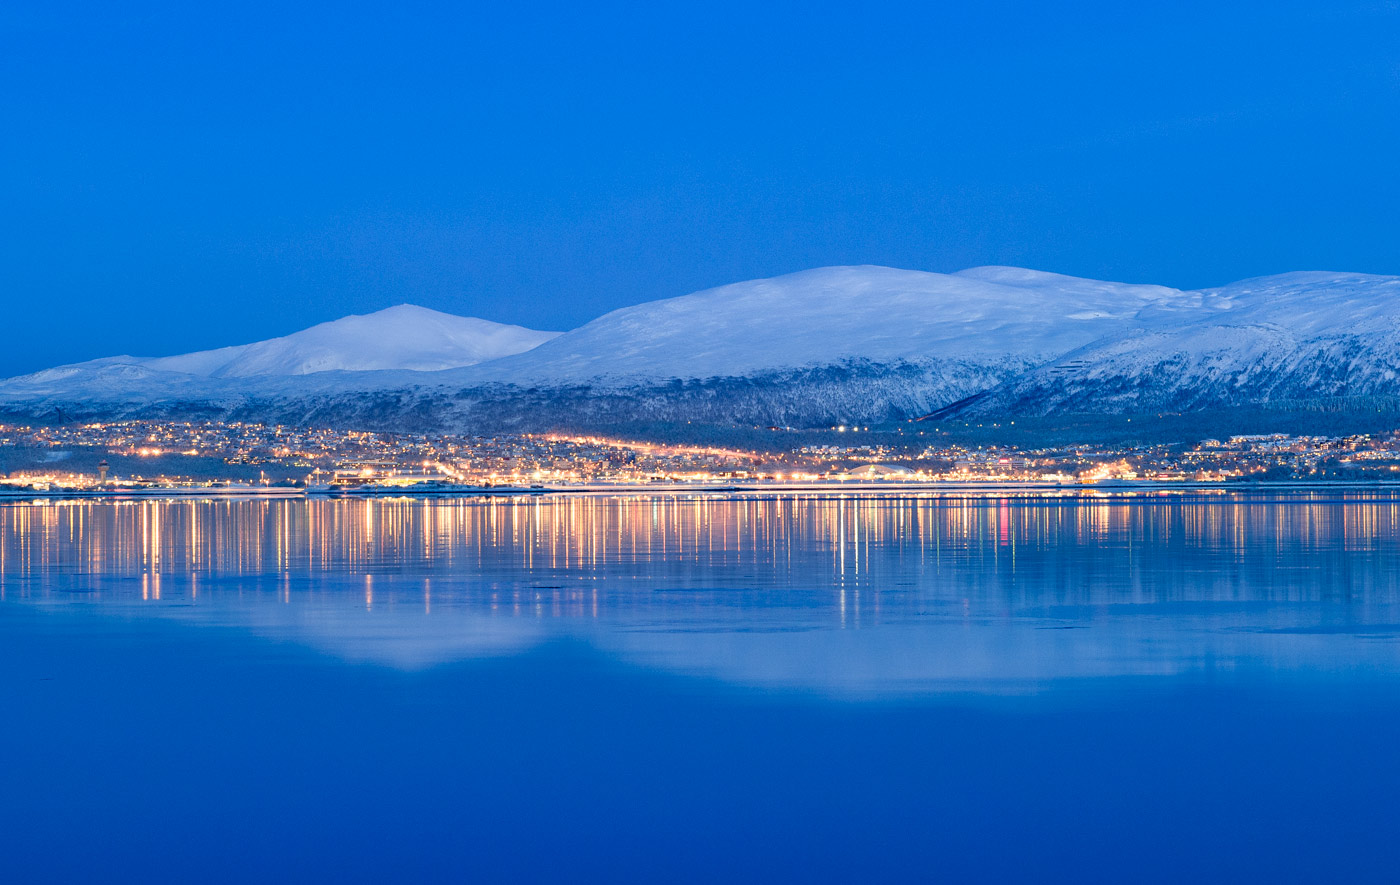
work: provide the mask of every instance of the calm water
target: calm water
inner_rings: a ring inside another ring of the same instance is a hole
[[[1287,495],[541,497],[513,500],[44,503],[0,505],[0,752],[0,877],[6,881],[101,880],[747,879],[1300,880],[1393,878],[1400,801],[1400,495],[1331,492]]]

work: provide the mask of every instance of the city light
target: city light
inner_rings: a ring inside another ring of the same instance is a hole
[[[807,432],[775,427],[763,446],[710,445],[577,434],[407,434],[226,422],[120,421],[57,427],[0,426],[0,447],[8,453],[0,494],[117,494],[203,492],[210,494],[438,493],[557,489],[770,486],[911,487],[916,485],[1091,486],[1122,484],[1216,484],[1234,482],[1394,481],[1400,465],[1400,436],[1394,433],[1334,437],[1257,434],[1210,438],[1186,444],[1063,445],[1025,449],[1002,443],[960,441],[937,431],[863,430],[857,439],[839,428]]]

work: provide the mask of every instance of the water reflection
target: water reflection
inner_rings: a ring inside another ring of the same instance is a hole
[[[1395,635],[1400,495],[1321,492],[1293,494],[985,495],[753,495],[553,496],[507,499],[48,502],[0,507],[0,598],[9,603],[87,602],[291,635],[343,655],[409,665],[519,649],[559,635],[578,637],[625,658],[743,681],[863,689],[990,681],[1010,683],[1083,676],[1230,670],[1239,666],[1400,675]]]

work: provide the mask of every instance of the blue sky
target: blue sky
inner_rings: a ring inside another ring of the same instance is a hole
[[[872,263],[939,271],[1006,263],[1087,276],[1195,287],[1299,268],[1400,273],[1400,2],[1220,4],[1216,3],[708,4],[395,4],[391,6],[132,4],[6,4],[0,14],[0,286],[7,329],[0,375],[119,352],[153,355],[244,342],[403,302],[542,328],[569,329],[612,308],[744,279],[833,264]]]

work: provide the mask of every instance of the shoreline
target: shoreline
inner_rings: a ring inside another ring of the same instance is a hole
[[[1243,482],[1195,482],[1138,480],[1075,483],[992,481],[907,482],[697,483],[592,483],[550,486],[485,486],[442,489],[389,488],[330,490],[289,487],[241,487],[233,488],[163,487],[116,489],[0,490],[0,502],[48,500],[103,500],[189,499],[212,500],[245,499],[320,499],[363,500],[391,498],[467,498],[578,495],[719,494],[790,493],[821,494],[885,494],[945,492],[952,493],[982,492],[1033,493],[1079,492],[1086,493],[1191,491],[1201,492],[1303,491],[1329,489],[1400,490],[1400,480],[1307,480]]]

